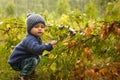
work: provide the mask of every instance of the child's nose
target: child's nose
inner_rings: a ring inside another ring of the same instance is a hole
[[[38,29],[42,29],[40,26]]]

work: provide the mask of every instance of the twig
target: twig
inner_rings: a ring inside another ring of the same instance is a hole
[[[55,25],[60,29],[61,29],[65,28],[69,31],[72,36],[73,36],[78,32],[79,32],[81,36],[82,35],[86,34],[82,31],[81,30],[79,31],[74,30],[71,26],[59,25]],[[54,25],[52,24],[47,24],[48,27],[52,27]]]

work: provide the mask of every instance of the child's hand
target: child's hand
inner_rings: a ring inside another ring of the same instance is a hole
[[[54,48],[57,42],[57,40],[53,40],[50,42],[53,46]]]

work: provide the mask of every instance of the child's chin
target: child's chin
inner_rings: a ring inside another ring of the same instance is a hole
[[[42,36],[44,34],[38,34],[38,36]]]

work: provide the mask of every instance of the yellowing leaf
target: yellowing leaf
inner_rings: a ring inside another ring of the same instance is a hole
[[[83,50],[85,51],[81,53],[83,54],[81,54],[83,58],[87,58],[89,60],[93,60],[93,57],[91,53],[91,49],[88,47],[87,47]]]
[[[7,24],[6,27],[9,28],[10,28],[10,24]]]
[[[61,18],[60,19],[60,20],[63,24],[68,25],[69,20],[69,16],[64,14],[63,14]]]
[[[53,63],[50,67],[50,68],[54,73],[56,70],[56,63]]]
[[[92,32],[91,28],[86,28],[85,34],[86,36],[90,36],[91,32]]]
[[[50,54],[49,57],[49,59],[54,59],[54,55],[52,54]]]
[[[107,69],[103,68],[104,69],[100,69],[99,73],[102,75],[106,75],[107,71]]]

